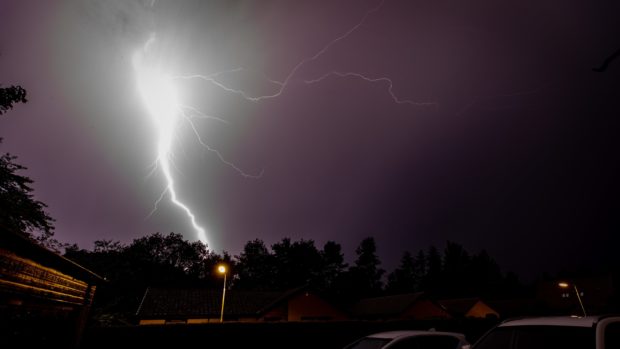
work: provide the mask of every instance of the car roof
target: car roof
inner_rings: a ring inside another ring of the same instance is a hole
[[[558,316],[556,317],[535,317],[507,320],[498,326],[500,327],[521,326],[562,326],[585,327],[593,327],[597,322],[603,318],[602,316],[588,316],[584,317],[568,316]],[[620,317],[613,317],[620,319]]]
[[[444,332],[433,331],[413,330],[404,330],[402,331],[393,331],[383,332],[372,334],[367,336],[367,338],[395,339],[400,337],[409,336],[437,335],[440,335],[457,337],[460,339],[464,339],[465,337],[462,333]]]

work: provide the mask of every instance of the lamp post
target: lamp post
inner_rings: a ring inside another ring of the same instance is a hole
[[[581,299],[579,291],[575,283],[572,283],[572,285],[573,287],[580,305],[583,313],[584,318],[586,315],[587,317],[586,311]],[[569,288],[571,285],[570,283],[564,282],[559,282],[558,285],[559,287],[564,288]]]
[[[224,280],[222,298],[221,312],[220,319],[220,323],[224,322],[223,321],[224,309],[225,299],[226,289],[226,285],[227,269],[225,265],[221,264],[222,265],[219,265],[217,269],[218,273],[223,274],[224,276]]]

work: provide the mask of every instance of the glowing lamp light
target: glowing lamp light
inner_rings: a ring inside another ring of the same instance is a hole
[[[588,315],[587,314],[581,298],[580,293],[575,283],[561,282],[560,281],[557,285],[561,288],[568,288],[572,285],[574,289],[577,298],[582,311],[584,317]]]
[[[227,268],[224,264],[220,264],[217,268],[217,270],[219,273],[224,275],[224,279],[222,297],[220,321],[221,324],[223,322],[224,306],[225,303],[226,285]]]

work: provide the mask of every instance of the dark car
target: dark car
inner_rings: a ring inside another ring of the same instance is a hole
[[[569,349],[620,349],[620,316],[588,316],[586,317],[538,317],[509,320],[505,321],[491,330],[475,343],[472,349],[550,349],[554,348]]]

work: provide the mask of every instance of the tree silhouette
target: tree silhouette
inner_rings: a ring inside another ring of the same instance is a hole
[[[489,256],[486,250],[483,250],[471,257],[470,272],[468,276],[473,286],[471,290],[471,294],[476,294],[480,296],[485,296],[494,295],[500,293],[503,282],[503,276],[499,267],[495,261]]]
[[[321,252],[320,251],[322,262],[322,272],[319,281],[318,288],[332,294],[336,293],[337,284],[339,279],[344,273],[348,266],[344,261],[344,256],[341,245],[333,241],[327,241],[325,244]]]
[[[408,251],[404,253],[399,267],[394,270],[388,277],[388,285],[385,290],[389,293],[401,293],[415,291],[423,291],[435,297],[481,297],[494,298],[522,294],[524,289],[515,275],[511,273],[503,274],[498,265],[489,255],[485,249],[471,256],[463,246],[455,242],[447,241],[443,256],[435,246],[430,246],[426,253],[421,249],[414,258]]]
[[[230,267],[229,275],[234,279],[234,263],[228,254],[219,255],[207,250],[203,243],[184,240],[180,234],[171,233],[167,235],[156,233],[136,239],[128,247],[117,241],[105,240],[95,241],[93,251],[81,249],[76,245],[66,247],[65,256],[106,278],[107,282],[99,286],[95,300],[95,317],[101,322],[112,324],[124,323],[134,314],[147,287],[221,287],[220,275],[215,276],[215,265],[224,260]]]
[[[19,86],[11,86],[6,88],[2,88],[0,84],[0,115],[5,114],[8,110],[13,108],[13,103],[27,103],[26,94],[26,90]]]
[[[418,287],[417,283],[415,261],[410,252],[405,251],[401,259],[400,264],[393,272],[388,275],[388,282],[386,286],[386,292],[391,294],[408,293],[416,291]]]
[[[381,263],[376,253],[376,244],[374,238],[369,237],[362,240],[356,250],[357,258],[354,265],[350,267],[346,274],[347,288],[348,294],[353,298],[377,296],[381,294],[382,290],[382,283],[381,279],[385,271],[379,267]]]
[[[609,56],[605,58],[605,59],[600,66],[592,69],[593,71],[598,72],[602,72],[606,71],[609,65],[620,56],[620,48],[613,53]]]
[[[275,287],[275,281],[274,276],[276,271],[275,266],[275,261],[274,257],[267,248],[262,240],[256,239],[246,243],[242,252],[235,258],[237,262],[237,275],[236,286],[241,289],[266,290],[273,290]]]
[[[142,273],[145,281],[151,285],[175,283],[191,284],[200,279],[206,279],[213,276],[215,265],[222,257],[208,251],[207,246],[200,241],[190,242],[184,239],[181,234],[171,233],[167,235],[156,233],[135,240],[127,248],[127,257],[142,268]]]
[[[7,230],[19,233],[31,238],[37,238],[43,241],[51,239],[53,235],[53,220],[45,210],[47,206],[40,201],[34,199],[32,185],[33,181],[29,178],[17,173],[27,168],[16,163],[15,162],[16,157],[7,153],[0,156],[0,227]],[[39,236],[35,236],[34,233],[39,233]]]
[[[470,291],[472,287],[472,281],[470,273],[470,259],[469,255],[462,245],[447,240],[443,258],[443,267],[440,285],[441,294],[449,296],[467,295]]]
[[[280,242],[272,245],[274,260],[276,266],[274,278],[275,288],[280,289],[288,289],[308,284],[309,285],[316,286],[320,278],[322,262],[320,254],[315,245],[313,240],[302,240],[291,243],[290,238],[285,238]]]
[[[426,291],[430,293],[434,293],[440,290],[442,281],[442,260],[438,250],[435,246],[429,246],[426,256],[426,263],[427,269],[422,281],[422,288]]]
[[[33,180],[19,173],[27,168],[16,163],[16,157],[8,153],[0,155],[0,228],[21,234],[54,249],[58,247],[58,242],[53,239],[54,229],[53,223],[54,221],[46,211],[46,205],[34,198],[32,186]],[[19,86],[12,86],[7,88],[0,88],[0,115],[12,108],[14,103],[21,102],[26,102],[26,91]],[[0,137],[0,145],[2,140]]]
[[[423,285],[423,279],[427,272],[427,258],[425,252],[421,249],[418,253],[414,259],[414,278],[416,282],[416,290],[421,292]]]
[[[347,269],[341,246],[333,241],[328,241],[319,252],[312,240],[291,241],[288,237],[272,245],[271,250],[259,239],[248,241],[239,255],[233,258],[226,253],[219,255],[209,250],[200,242],[190,242],[183,239],[182,235],[173,233],[166,235],[155,233],[136,239],[130,245],[124,245],[117,241],[105,240],[95,241],[93,251],[84,250],[75,245],[67,247],[65,256],[104,276],[109,281],[98,288],[98,295],[95,301],[95,314],[107,314],[116,319],[128,319],[135,311],[147,287],[196,287],[221,288],[221,276],[215,273],[216,265],[223,261],[229,265],[229,288],[258,291],[265,290],[282,291],[306,284],[312,287],[330,300],[346,306],[362,298],[382,295],[382,277],[385,272],[380,266],[375,240],[371,238],[363,239],[356,250],[357,258],[353,266]],[[468,253],[462,245],[448,241],[442,253],[434,246],[418,251],[414,258],[411,252],[403,253],[400,264],[388,277],[385,293],[394,294],[423,291],[434,297],[483,297],[491,299],[503,296],[518,296],[523,289],[515,275],[510,273],[504,276],[496,263],[485,250],[472,254]]]

